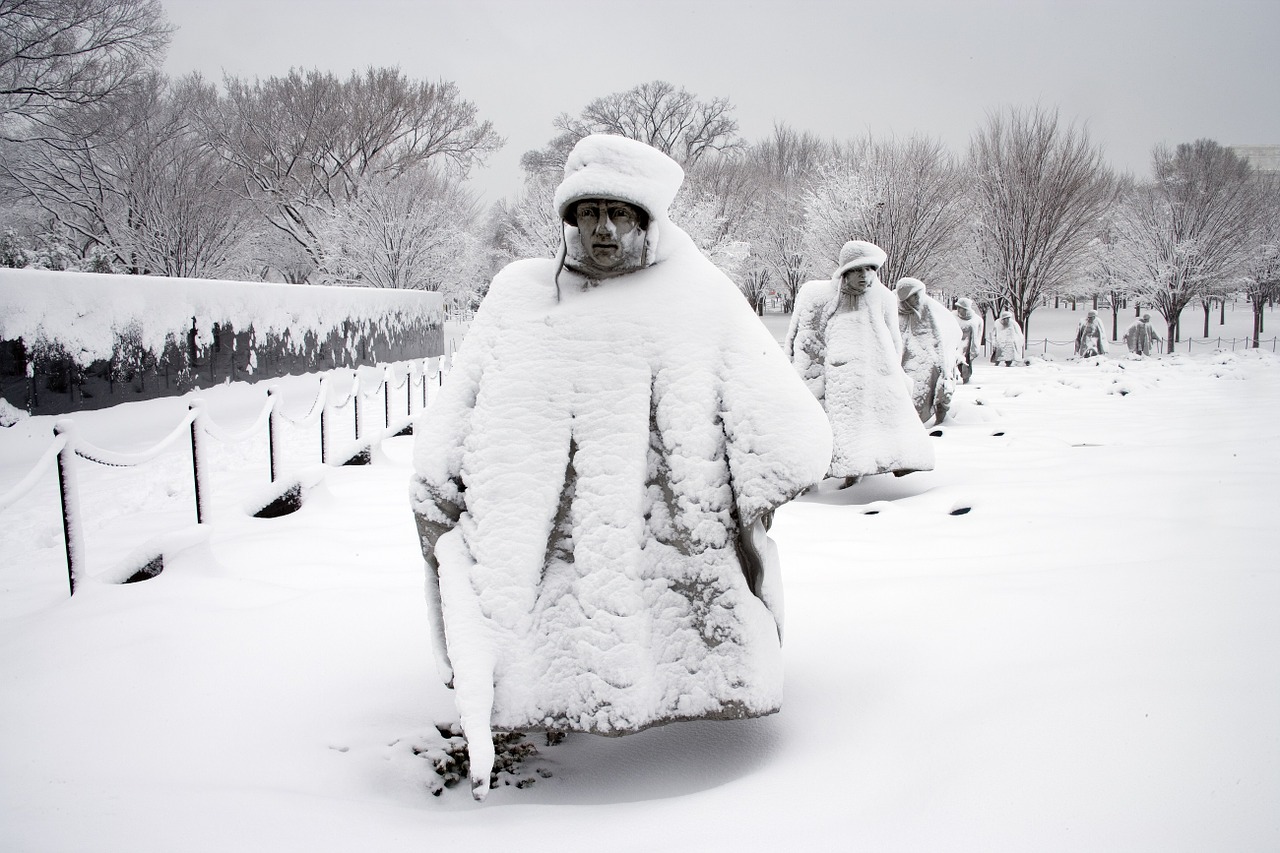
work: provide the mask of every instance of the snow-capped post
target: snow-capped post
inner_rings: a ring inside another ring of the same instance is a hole
[[[55,438],[62,437],[64,444],[57,457],[57,464],[68,575],[69,594],[74,595],[79,567],[78,563],[82,552],[82,533],[78,500],[78,487],[75,462],[75,423],[67,418],[56,422],[53,427]]]
[[[267,388],[268,404],[270,411],[268,418],[268,440],[270,475],[270,482],[276,482],[278,468],[275,435],[276,437],[279,397],[279,388],[276,384]]]
[[[200,436],[201,420],[204,415],[204,400],[193,400],[189,405],[189,411],[193,413],[190,424],[193,475],[196,515],[197,524],[203,524],[205,516],[204,500],[201,487],[204,462],[201,451],[201,441]]]
[[[384,369],[383,391],[384,401],[384,429],[389,428],[390,416],[390,395],[389,397],[390,387],[389,381],[390,373],[390,368],[389,366]]]
[[[37,384],[34,372],[34,360],[28,359],[25,368],[25,374],[28,385],[27,404],[28,411],[34,412],[38,403],[37,388]]]
[[[359,376],[357,372],[353,378],[352,389],[351,387],[350,398],[353,402],[354,438],[358,442],[360,438],[360,397]]]
[[[327,392],[329,375],[321,376],[320,385],[320,389],[317,398],[320,402],[319,420],[320,442],[320,455],[322,464],[327,463],[327,443],[326,412],[328,405]]]

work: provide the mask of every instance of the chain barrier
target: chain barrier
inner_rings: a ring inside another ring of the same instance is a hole
[[[1254,349],[1252,337],[1225,339],[1220,337],[1214,340],[1208,339],[1186,339],[1187,351],[1192,352],[1192,346],[1212,347],[1219,350],[1224,349],[1224,343],[1230,345],[1231,351],[1235,351],[1237,343],[1242,344],[1242,349]],[[1048,346],[1052,345],[1056,347],[1070,347],[1074,352],[1075,340],[1055,341],[1047,339],[1041,339],[1042,354],[1047,354]],[[1280,335],[1268,342],[1264,339],[1259,339],[1257,350],[1269,343],[1272,352],[1277,352],[1277,342],[1280,341]],[[986,355],[990,350],[990,341],[984,341],[982,345],[982,352]],[[1108,341],[1110,345],[1118,347],[1123,344],[1123,340]],[[1033,341],[1028,341],[1025,349],[1029,349],[1037,344]]]
[[[315,400],[306,415],[296,420],[283,413],[277,384],[267,388],[267,402],[249,427],[234,433],[218,425],[207,412],[204,400],[192,400],[187,414],[166,437],[144,451],[122,452],[100,447],[80,437],[73,419],[60,419],[53,425],[54,439],[30,471],[12,488],[0,495],[0,514],[15,505],[34,488],[56,459],[69,591],[73,595],[83,567],[83,526],[80,513],[77,457],[107,467],[124,468],[147,464],[174,445],[182,437],[189,435],[197,526],[209,519],[204,488],[206,469],[204,442],[207,436],[224,444],[240,444],[260,434],[265,424],[267,431],[271,482],[276,482],[280,472],[277,436],[281,422],[304,429],[320,423],[321,464],[327,464],[325,411],[353,404],[355,438],[360,440],[360,398],[383,394],[384,427],[380,435],[371,439],[370,443],[389,437],[391,430],[390,391],[406,388],[405,425],[397,425],[396,433],[400,435],[413,419],[413,379],[419,376],[422,393],[420,411],[428,406],[428,376],[438,376],[442,385],[445,371],[439,358],[405,363],[403,379],[392,387],[393,365],[383,365],[381,382],[368,392],[361,392],[359,373],[354,370],[350,389],[342,402],[330,403],[333,371],[321,376]]]

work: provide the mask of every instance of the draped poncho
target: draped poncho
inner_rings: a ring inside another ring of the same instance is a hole
[[[472,758],[475,785],[492,730],[547,729],[623,734],[676,720],[757,716],[778,710],[782,699],[781,590],[775,549],[763,531],[770,512],[822,477],[831,455],[831,437],[825,416],[738,290],[668,219],[656,221],[654,263],[643,270],[595,282],[563,270],[550,260],[524,260],[508,266],[494,279],[438,396],[417,425],[412,503],[422,534],[443,676],[451,680]],[[759,572],[743,557],[744,536],[765,559]]]

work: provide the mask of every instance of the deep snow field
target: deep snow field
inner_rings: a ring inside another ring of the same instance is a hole
[[[1280,578],[1275,537],[1280,458],[1280,354],[1187,351],[1148,359],[1041,360],[1007,369],[980,362],[936,441],[936,471],[870,478],[843,492],[826,483],[779,510],[773,527],[785,578],[787,695],[782,713],[761,720],[674,725],[615,740],[576,734],[539,752],[498,787],[479,805],[464,784],[443,790],[428,758],[445,745],[434,724],[454,718],[451,696],[435,677],[422,598],[422,567],[406,493],[412,437],[385,439],[368,467],[319,467],[314,431],[285,431],[285,468],[316,480],[300,512],[276,519],[252,519],[243,507],[267,485],[265,436],[211,448],[210,523],[195,528],[188,447],[182,441],[143,467],[79,466],[88,575],[69,599],[53,468],[19,504],[0,514],[0,848],[7,851],[788,850],[1276,850],[1280,845]],[[166,436],[187,412],[185,398],[138,403],[74,416],[82,436],[103,447],[140,452]],[[53,418],[31,418],[0,432],[0,497],[25,476],[49,442]],[[265,399],[262,387],[237,382],[200,392],[217,424],[232,432],[252,425]],[[1064,340],[1082,313],[1039,311],[1030,338]],[[140,557],[163,551],[166,568],[154,579],[127,585],[108,582]],[[287,413],[301,419],[317,389],[314,377],[281,382]],[[335,443],[350,439],[347,413],[331,417]],[[381,402],[365,407],[365,432],[381,425]],[[1182,329],[1199,334],[1200,314],[1188,311]],[[786,318],[766,318],[778,337]]]

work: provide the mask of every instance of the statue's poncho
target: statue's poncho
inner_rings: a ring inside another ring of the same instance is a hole
[[[754,594],[744,573],[738,533],[824,476],[832,442],[825,416],[736,287],[665,217],[655,221],[655,262],[646,269],[596,283],[564,270],[557,289],[555,261],[527,260],[513,263],[496,276],[439,395],[417,423],[412,502],[421,530],[445,530],[435,547],[446,679],[451,677],[474,765],[483,754],[491,730],[548,729],[624,734],[674,720],[757,716],[777,711],[782,698],[781,595],[775,551],[757,523],[758,545],[768,559]],[[435,572],[428,571],[428,600],[436,599]]]
[[[912,403],[911,382],[902,369],[902,346],[898,323],[897,297],[878,281],[861,296],[857,310],[830,310],[839,292],[839,281],[828,279],[808,282],[799,290],[784,347],[795,368],[829,415],[834,441],[830,469],[831,477],[857,477],[895,471],[932,470],[935,462],[934,451]]]
[[[1124,339],[1130,352],[1145,356],[1157,352],[1157,348],[1162,339],[1150,324],[1139,318],[1128,326],[1124,334]]]
[[[899,311],[899,328],[903,344],[903,371],[913,379],[912,398],[920,422],[927,422],[933,416],[938,424],[944,420],[949,409],[958,372],[961,342],[961,325],[942,303],[925,293],[920,293],[919,313]]]

